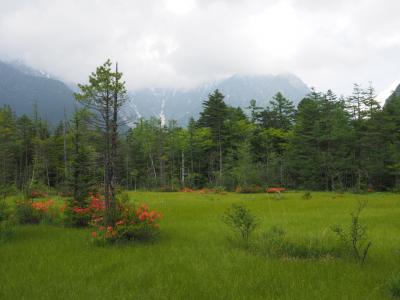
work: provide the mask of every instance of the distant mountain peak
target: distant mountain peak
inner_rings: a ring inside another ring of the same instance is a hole
[[[225,95],[225,101],[230,105],[244,108],[248,106],[251,99],[256,99],[260,105],[265,107],[269,101],[277,92],[281,92],[284,96],[290,99],[296,104],[310,91],[308,87],[300,78],[293,74],[288,73],[274,75],[270,74],[235,74],[226,78],[214,81],[206,82],[192,89],[142,89],[131,92],[132,100],[124,109],[124,117],[131,119],[139,116],[160,118],[165,122],[169,119],[175,119],[181,124],[186,124],[191,116],[197,117],[202,107],[202,103],[213,90],[218,89]]]
[[[400,80],[396,80],[386,89],[377,94],[377,99],[382,105],[391,97],[393,93],[400,94]]]
[[[21,72],[25,74],[31,76],[33,76],[45,78],[51,79],[49,78],[55,79],[55,77],[51,75],[47,72],[42,70],[36,69],[28,65],[21,60],[15,60],[8,63],[8,64],[16,69]]]
[[[72,112],[75,102],[72,90],[63,82],[52,77],[48,74],[42,71],[36,70],[18,61],[9,63],[0,61],[0,105],[10,105],[18,115],[25,114],[31,115],[33,111],[33,105],[37,103],[40,115],[54,124],[63,119],[64,113],[64,107],[68,112]]]

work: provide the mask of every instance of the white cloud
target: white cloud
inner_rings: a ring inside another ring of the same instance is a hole
[[[44,69],[69,81],[84,81],[90,72],[107,58],[118,61],[130,88],[149,87],[183,87],[192,86],[204,81],[231,75],[235,73],[265,73],[292,72],[297,74],[307,83],[319,89],[331,88],[340,93],[346,93],[350,91],[354,82],[366,83],[371,80],[378,91],[386,88],[394,81],[400,79],[400,19],[396,16],[400,10],[400,1],[394,0],[357,0],[353,1],[273,0],[118,0],[114,1],[100,0],[0,0],[0,59],[21,59],[35,67]]]

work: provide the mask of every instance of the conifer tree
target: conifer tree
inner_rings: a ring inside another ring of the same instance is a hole
[[[118,64],[116,64],[115,71],[111,70],[112,64],[108,59],[104,64],[97,68],[95,73],[90,74],[88,84],[79,84],[80,93],[75,94],[76,99],[85,106],[96,111],[96,118],[94,122],[98,128],[102,130],[104,138],[104,190],[106,209],[106,223],[113,225],[115,221],[116,198],[115,197],[117,148],[118,144],[118,128],[122,123],[119,118],[119,112],[127,98],[125,84],[122,80],[122,74],[118,70]]]

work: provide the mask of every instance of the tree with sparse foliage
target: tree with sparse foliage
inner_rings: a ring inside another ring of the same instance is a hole
[[[116,183],[116,163],[118,140],[118,128],[121,124],[119,117],[119,113],[121,108],[126,101],[127,97],[127,92],[125,86],[125,82],[122,81],[122,74],[118,70],[118,63],[115,67],[115,71],[112,70],[112,63],[108,59],[104,64],[97,68],[95,73],[90,74],[88,84],[78,84],[81,92],[75,94],[76,99],[86,107],[95,111],[94,123],[98,128],[102,130],[104,138],[104,192],[106,207],[106,223],[113,224],[115,220],[116,197],[115,193]]]

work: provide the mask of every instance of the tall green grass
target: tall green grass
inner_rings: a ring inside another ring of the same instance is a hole
[[[400,195],[379,193],[360,195],[325,193],[314,193],[309,201],[302,199],[302,193],[287,193],[280,199],[264,194],[230,194],[225,195],[190,193],[161,193],[137,192],[129,194],[133,202],[148,204],[165,215],[161,225],[162,236],[151,243],[104,247],[96,247],[89,242],[90,231],[86,229],[73,229],[43,225],[18,227],[12,240],[0,246],[0,299],[385,299],[389,297],[387,283],[400,269]],[[232,246],[227,237],[231,235],[230,231],[221,220],[222,213],[233,203],[243,203],[262,220],[256,235],[275,225],[283,227],[292,242],[315,238],[332,245],[336,240],[330,229],[331,224],[349,225],[350,214],[359,199],[368,199],[369,204],[360,218],[369,228],[369,238],[373,243],[368,259],[363,267],[346,258],[318,259],[297,259],[269,258]]]

